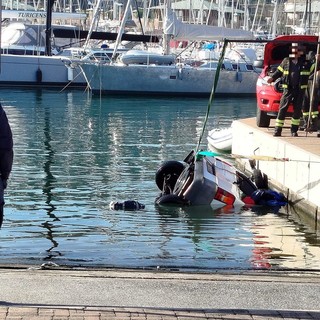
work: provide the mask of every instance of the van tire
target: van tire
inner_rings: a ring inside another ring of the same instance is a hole
[[[165,162],[161,164],[156,173],[155,178],[156,184],[161,191],[163,188],[164,183],[165,179],[168,179],[169,187],[173,190],[178,179],[183,170],[184,170],[185,166],[182,162],[176,161],[165,161]]]
[[[261,172],[262,171],[258,169],[254,169],[253,172],[253,178],[254,182],[256,185],[258,189],[267,189],[269,188],[268,183],[268,176],[265,174]]]
[[[177,195],[173,194],[167,194],[161,196],[156,199],[155,204],[160,205],[173,205],[180,206],[189,204],[186,201]]]

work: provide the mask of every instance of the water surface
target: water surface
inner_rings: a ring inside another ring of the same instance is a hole
[[[31,91],[0,89],[0,98],[12,126],[15,156],[13,169],[6,195],[5,219],[0,234],[0,264],[18,263],[36,265],[50,261],[60,265],[138,268],[176,268],[182,270],[198,270],[296,269],[311,270],[319,268],[320,252],[319,231],[313,226],[306,225],[301,217],[284,207],[278,214],[263,208],[245,209],[224,208],[217,210],[205,207],[183,208],[156,208],[153,202],[159,192],[154,181],[155,172],[163,160],[182,160],[198,143],[203,127],[208,105],[208,99],[179,99],[124,97],[93,97],[82,91]],[[213,127],[229,126],[234,119],[255,116],[256,108],[255,98],[227,99],[217,98],[212,105],[201,146],[207,148],[206,134]],[[134,212],[109,210],[110,201],[123,201],[129,199],[137,200],[145,204],[145,210]]]

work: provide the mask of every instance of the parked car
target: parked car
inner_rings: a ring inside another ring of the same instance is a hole
[[[274,84],[268,84],[267,80],[275,71],[281,62],[286,57],[288,57],[291,52],[291,48],[292,43],[298,43],[306,47],[306,54],[310,51],[317,52],[317,43],[318,39],[317,36],[305,35],[286,35],[282,36],[279,36],[265,45],[264,58],[261,62],[262,71],[257,81],[256,89],[257,107],[256,123],[258,127],[269,127],[271,119],[277,117],[282,92],[281,79],[278,79]],[[293,109],[291,104],[289,107],[287,116],[291,116]],[[255,66],[259,66],[257,62]]]

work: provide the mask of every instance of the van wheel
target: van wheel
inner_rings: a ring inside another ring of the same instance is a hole
[[[178,178],[184,169],[185,168],[184,164],[178,161],[165,161],[158,169],[155,176],[155,180],[157,185],[160,190],[163,190],[164,184],[166,180],[166,182],[173,191],[173,189],[178,179]]]
[[[265,174],[261,172],[262,171],[258,169],[254,169],[253,172],[253,179],[258,189],[268,189],[268,176]]]
[[[256,119],[256,123],[258,127],[269,127],[270,123],[270,116],[268,116],[266,112],[262,111],[261,111],[259,107],[257,107]]]
[[[180,206],[183,205],[187,205],[188,203],[183,199],[177,195],[173,194],[166,194],[168,195],[163,195],[156,199],[155,203],[158,205],[176,205]]]

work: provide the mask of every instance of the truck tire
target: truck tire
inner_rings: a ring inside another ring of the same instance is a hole
[[[260,127],[269,127],[270,123],[270,121],[271,117],[267,115],[267,113],[263,111],[261,111],[259,107],[257,107],[256,122],[257,126]]]

